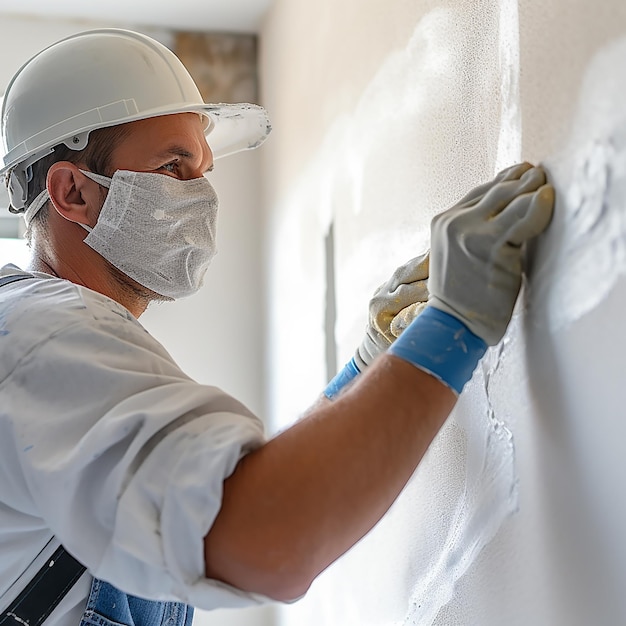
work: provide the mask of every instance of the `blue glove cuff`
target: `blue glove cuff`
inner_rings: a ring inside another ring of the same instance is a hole
[[[337,396],[342,389],[361,373],[353,357],[344,367],[329,383],[324,392],[327,398],[332,399]]]
[[[474,334],[461,322],[455,317],[429,305],[404,331],[388,350],[390,354],[403,359],[434,376],[460,394],[465,384],[471,379],[474,369],[486,351],[488,346],[482,339]]]

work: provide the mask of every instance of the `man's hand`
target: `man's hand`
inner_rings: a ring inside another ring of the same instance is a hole
[[[545,184],[544,171],[525,164],[501,173],[496,180],[475,190],[458,205],[438,218],[433,228],[429,286],[432,296],[428,305],[384,354],[362,374],[344,369],[326,396],[337,400],[320,403],[310,414],[257,450],[243,457],[225,482],[221,509],[205,541],[206,576],[283,601],[296,598],[304,593],[314,578],[344,553],[378,522],[404,487],[439,430],[490,341],[497,342],[506,328],[517,294],[521,277],[521,244],[547,227],[552,211],[553,189]],[[398,312],[426,295],[424,282],[429,270],[425,257],[399,269],[385,289],[374,296],[371,317],[376,332],[384,338]],[[348,389],[345,385],[358,376]]]
[[[526,162],[504,170],[493,180],[474,189],[452,208],[436,216],[431,223],[431,251],[398,268],[389,281],[379,288],[370,302],[369,322],[364,339],[352,359],[329,384],[324,393],[329,398],[334,398],[380,354],[393,344],[392,352],[443,380],[459,393],[487,346],[498,343],[506,331],[521,284],[523,244],[543,231],[551,220],[555,191],[546,181],[545,171]],[[449,341],[438,336],[445,328],[459,350],[473,353],[465,368],[458,369],[456,353],[453,349],[438,355],[437,346]],[[393,342],[406,329],[413,329],[406,341]],[[447,371],[448,358],[455,364],[451,371]],[[463,338],[467,331],[475,338]],[[457,333],[459,322],[464,332]]]
[[[427,283],[429,272],[429,252],[411,260],[396,269],[391,278],[377,289],[369,304],[369,319],[365,337],[355,354],[354,359],[360,371],[365,369],[377,355],[385,351],[423,308],[429,297]]]
[[[554,189],[546,181],[544,169],[523,163],[504,170],[492,181],[473,190],[452,208],[435,217],[431,226],[431,270],[428,285],[431,295],[429,305],[454,316],[490,346],[498,343],[506,331],[521,284],[523,252],[523,243],[543,232],[551,220],[554,201]]]

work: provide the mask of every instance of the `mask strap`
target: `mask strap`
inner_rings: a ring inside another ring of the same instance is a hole
[[[79,171],[92,180],[104,187],[110,188],[112,180],[111,178],[93,172],[80,169]],[[81,223],[78,224],[83,228],[89,233],[91,233],[93,229],[89,226]]]
[[[79,171],[92,180],[105,187],[110,188],[112,180],[113,179],[93,172],[80,169]]]
[[[29,226],[32,220],[39,211],[46,203],[50,198],[47,189],[40,192],[26,209],[24,212],[24,219],[27,226]]]
[[[39,193],[31,203],[24,211],[24,219],[27,226],[29,226],[34,217],[50,198],[46,188]],[[111,181],[112,179],[99,174],[81,169],[82,173],[102,186],[110,189]],[[89,233],[92,229],[88,226],[81,224]]]
[[[46,188],[33,200],[33,201],[25,211],[24,214],[24,219],[27,226],[29,226],[32,220],[38,212],[50,198]],[[90,233],[93,229],[89,226],[81,223],[75,222]]]

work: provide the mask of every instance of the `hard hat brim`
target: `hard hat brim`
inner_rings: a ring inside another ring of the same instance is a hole
[[[0,168],[0,177],[26,160],[31,164],[51,152],[55,146],[64,143],[70,148],[83,149],[88,141],[88,135],[92,130],[119,125],[143,119],[188,112],[196,112],[206,117],[207,121],[205,132],[215,160],[242,151],[256,148],[263,143],[271,131],[271,124],[264,108],[258,105],[246,103],[222,104],[194,104],[158,109],[133,115],[126,110],[119,116],[111,116],[104,122],[102,111],[98,110],[88,112],[83,125],[76,125],[74,120],[73,132],[64,136],[59,130],[51,128],[16,146],[2,157],[3,162]]]

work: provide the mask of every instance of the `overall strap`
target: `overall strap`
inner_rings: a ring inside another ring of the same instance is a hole
[[[4,286],[8,284],[22,280],[36,278],[31,275],[10,275],[8,276],[0,277],[0,287]]]
[[[46,619],[84,572],[86,568],[75,559],[60,546],[35,575],[25,588],[11,604],[0,615],[0,626],[39,626]]]

